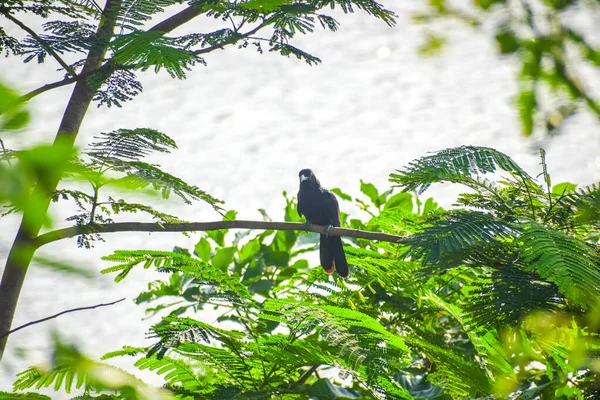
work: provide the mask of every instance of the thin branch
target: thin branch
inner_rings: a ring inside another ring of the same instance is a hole
[[[125,300],[125,298],[122,298],[116,301],[108,303],[103,303],[92,306],[75,308],[66,310],[53,315],[48,317],[43,318],[38,320],[32,321],[13,329],[6,333],[0,335],[0,339],[10,335],[15,332],[25,328],[29,326],[43,322],[48,320],[53,319],[61,315],[69,313],[78,311],[98,308],[113,305],[117,303],[121,302]]]
[[[1,147],[5,157],[8,165],[11,166],[12,166],[11,162],[10,161],[10,157],[7,149],[5,148],[4,143],[0,137],[0,147]]]
[[[25,102],[36,96],[49,90],[64,86],[73,83],[77,82],[88,77],[92,75],[103,71],[109,68],[109,64],[107,62],[99,68],[93,71],[88,71],[88,72],[79,74],[73,77],[69,77],[62,80],[47,84],[40,87],[20,97],[19,102]],[[127,67],[116,67],[115,69],[122,68],[120,69],[124,69]]]
[[[206,48],[194,51],[194,54],[202,54],[210,52],[214,50],[222,48],[227,45],[235,43],[242,39],[248,38],[270,23],[269,22],[269,19],[267,19],[253,29],[241,35],[241,37],[234,42],[231,42],[223,44],[211,46]]]
[[[303,374],[302,375],[295,384],[296,385],[300,385],[304,383],[314,372],[316,372],[320,365],[313,365]]]
[[[74,77],[77,75],[70,66],[52,49],[50,45],[39,36],[30,28],[14,17],[7,12],[3,14],[6,18],[10,20],[32,36],[35,40],[39,42],[42,47],[67,71],[67,73]]]
[[[328,233],[333,236],[342,236],[382,241],[401,244],[407,243],[407,237],[388,234],[384,233],[334,227],[327,232],[327,227],[313,224],[307,225],[302,223],[290,222],[253,221],[243,220],[224,220],[226,221],[202,222],[174,223],[165,224],[159,223],[125,222],[120,223],[80,225],[48,232],[41,235],[34,239],[33,247],[38,248],[49,243],[83,234],[96,233],[131,232],[181,232],[206,231],[224,229],[244,229],[304,231],[324,234]]]
[[[91,71],[48,84],[42,86],[20,97],[20,101],[25,102],[38,95],[50,90],[74,83],[93,74],[105,71],[107,68],[122,69],[130,69],[135,67],[133,66],[114,65],[111,58],[101,67],[94,71]],[[202,14],[202,10],[194,7],[189,7],[148,29],[158,31],[166,34],[197,16]],[[264,27],[268,24],[268,20],[265,21],[250,31],[242,35],[242,39],[252,35]],[[204,54],[223,47],[224,45],[218,45],[195,51],[195,54]],[[244,24],[242,22],[238,29]]]

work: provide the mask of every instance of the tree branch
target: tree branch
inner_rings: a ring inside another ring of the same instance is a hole
[[[69,77],[62,80],[44,85],[25,94],[19,99],[23,102],[27,101],[36,96],[50,90],[77,82],[93,74],[102,72],[111,67],[112,59],[108,59],[101,67],[96,70]],[[180,12],[155,25],[149,29],[162,32],[164,34],[168,33],[199,15],[204,11],[194,7],[188,7]],[[204,54],[220,48],[226,45],[236,43],[233,42],[222,45],[211,46],[206,48],[195,51],[195,54]],[[268,20],[266,20],[253,29],[242,35],[242,38],[246,38],[252,35],[264,27],[268,24]],[[112,65],[112,68],[119,69],[129,69],[134,66]]]
[[[310,376],[311,375],[318,369],[320,365],[313,365],[304,373],[302,375],[294,385],[300,385],[304,383]]]
[[[110,303],[103,303],[92,306],[75,308],[66,310],[53,315],[48,317],[33,321],[27,323],[11,330],[10,331],[0,335],[0,339],[6,337],[15,332],[25,328],[29,326],[43,322],[48,320],[53,319],[61,315],[69,313],[78,311],[98,308],[113,305],[120,302],[125,300],[125,297],[118,300]]]
[[[51,231],[38,236],[33,241],[34,248],[38,248],[46,244],[60,240],[88,233],[138,232],[179,232],[206,231],[224,229],[245,229],[307,231],[323,234],[327,233],[326,227],[318,225],[290,222],[249,221],[245,220],[226,220],[224,221],[177,223],[166,224],[156,223],[129,222],[105,224],[90,224],[77,226]],[[383,241],[401,244],[407,243],[407,237],[375,232],[333,227],[328,233],[333,236],[342,236]]]
[[[267,19],[253,29],[243,34],[240,38],[233,42],[229,42],[224,44],[216,45],[194,51],[195,54],[202,54],[210,52],[217,49],[222,48],[227,45],[236,43],[240,40],[248,37],[259,31],[261,29],[265,27],[269,23],[269,19]]]
[[[3,14],[6,18],[10,20],[32,36],[35,40],[39,42],[46,51],[64,68],[66,72],[74,77],[77,75],[73,70],[47,43],[30,28],[14,17],[7,12]]]

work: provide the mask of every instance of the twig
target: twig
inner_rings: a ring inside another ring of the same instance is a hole
[[[22,29],[31,35],[35,40],[39,42],[42,47],[65,69],[67,73],[74,77],[77,75],[70,66],[53,50],[49,44],[45,41],[30,28],[14,17],[7,12],[2,14]]]
[[[106,303],[98,304],[93,306],[83,307],[76,308],[63,311],[48,317],[43,318],[38,320],[32,321],[13,329],[6,333],[0,335],[0,339],[5,337],[13,333],[29,326],[43,322],[57,317],[64,314],[82,310],[93,309],[100,307],[110,306],[125,300],[125,297],[110,303]]]
[[[181,232],[206,231],[224,229],[243,229],[276,230],[307,231],[336,236],[342,236],[404,244],[408,241],[407,237],[383,233],[335,227],[331,228],[328,233],[325,226],[311,224],[308,226],[302,223],[290,222],[253,221],[243,220],[224,220],[226,221],[173,223],[153,223],[131,222],[80,225],[48,232],[38,236],[33,242],[33,247],[37,248],[52,242],[88,233],[138,232]]]
[[[235,43],[242,39],[248,38],[266,26],[271,20],[267,19],[253,29],[243,34],[234,42],[230,42],[216,45],[212,46],[202,49],[194,51],[194,54],[198,55],[199,54],[203,54],[217,49],[222,48],[227,45]]]
[[[12,165],[10,161],[10,157],[7,149],[5,148],[4,143],[0,137],[0,145],[1,147],[5,157],[8,165],[10,166]]]
[[[109,68],[120,69],[131,69],[135,67],[134,65],[114,65],[113,60],[109,59],[97,70],[79,74],[59,81],[44,85],[20,97],[20,101],[25,102],[38,95],[50,90],[67,85],[78,81],[96,73],[105,71]],[[149,30],[159,31],[165,34],[189,21],[202,13],[201,9],[189,7],[180,12],[153,26]],[[204,54],[231,44],[236,43],[234,42],[223,44],[209,47],[195,51],[194,54]],[[241,39],[252,35],[267,25],[269,21],[268,19],[253,29],[242,35]],[[238,29],[243,25],[244,20]]]
[[[81,73],[73,77],[69,77],[62,80],[47,84],[40,87],[31,91],[20,97],[19,101],[23,102],[27,101],[36,96],[49,90],[64,86],[73,83],[77,82],[90,76],[96,73],[104,71],[109,67],[107,62],[104,65],[94,71],[90,71],[86,73]]]
[[[295,384],[296,385],[300,385],[304,383],[310,376],[311,375],[318,369],[320,365],[313,365],[303,374],[302,375]]]

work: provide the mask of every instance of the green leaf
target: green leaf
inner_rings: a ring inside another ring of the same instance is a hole
[[[0,126],[0,130],[14,130],[23,128],[29,123],[30,119],[30,115],[29,111],[25,110],[20,110],[11,115],[6,116],[2,122],[2,125]]]
[[[270,13],[274,11],[283,5],[291,3],[291,0],[248,0],[240,4],[240,5],[245,8],[251,9],[265,13]]]
[[[260,276],[264,273],[266,266],[264,259],[262,257],[257,260],[252,262],[244,272],[242,279],[242,283],[247,281]]]
[[[226,247],[217,250],[212,260],[212,264],[216,269],[224,270],[233,262],[233,258],[236,251],[236,247]]]
[[[384,210],[389,210],[393,209],[401,211],[408,213],[412,213],[413,205],[412,196],[410,193],[402,192],[389,198],[384,204]]]
[[[237,211],[233,210],[228,210],[223,217],[223,220],[235,220],[237,215]]]
[[[421,44],[418,48],[419,54],[423,56],[428,57],[434,56],[440,54],[444,48],[447,44],[447,41],[445,37],[432,33],[427,33],[426,37],[425,42]]]
[[[215,230],[205,232],[207,236],[217,243],[220,246],[225,246],[225,242],[224,240],[226,232],[229,230],[223,229],[219,230]]]
[[[537,273],[544,278],[556,284],[562,293],[572,302],[585,308],[600,307],[597,303],[595,294],[600,286],[600,253],[596,247],[558,231],[551,229],[539,224],[530,223],[522,234],[523,243],[520,250],[524,259],[528,263],[528,269]]]
[[[304,60],[307,64],[312,65],[316,65],[321,63],[321,59],[299,49],[293,46],[286,43],[277,43],[268,51],[274,51],[278,52],[282,55],[288,57],[291,55],[295,55],[297,59]]]
[[[378,209],[380,205],[381,205],[378,192],[374,185],[370,183],[365,183],[364,181],[360,180],[360,188],[361,192],[365,194]]]
[[[272,266],[285,267],[289,265],[290,255],[288,251],[277,251],[269,248],[264,250],[264,260],[267,266]]]
[[[475,5],[480,8],[484,10],[486,10],[490,9],[493,5],[498,4],[505,4],[507,0],[474,0]]]
[[[194,250],[197,256],[202,260],[206,262],[210,262],[211,252],[211,246],[209,242],[205,238],[201,238],[196,245],[195,244]]]
[[[134,65],[136,69],[146,70],[153,66],[155,72],[159,72],[164,67],[173,78],[185,79],[185,70],[189,70],[191,66],[198,62],[204,62],[201,58],[192,51],[185,48],[178,40],[164,36],[163,32],[151,30],[149,31],[137,31],[127,34],[119,36],[110,44],[114,51],[113,59],[119,64],[126,65]]]
[[[520,48],[520,44],[515,34],[507,27],[503,27],[496,33],[495,38],[497,43],[501,54],[505,55],[514,53]]]
[[[568,182],[564,182],[554,185],[552,188],[552,193],[560,196],[561,195],[575,192],[576,188],[579,185]]]
[[[263,279],[252,283],[248,285],[248,289],[250,292],[254,292],[266,297],[268,297],[269,292],[273,287],[275,284],[272,280]]]
[[[342,190],[338,188],[334,188],[330,191],[337,195],[340,199],[347,201],[352,201],[352,197],[344,192],[340,191]]]
[[[524,136],[530,136],[533,132],[534,122],[533,118],[537,108],[537,102],[535,93],[533,91],[523,90],[519,92],[517,100],[517,106],[521,120]]]
[[[432,199],[434,198],[428,198],[423,205],[422,214],[425,215],[438,209],[438,203],[437,203]]]
[[[508,156],[492,148],[475,146],[461,146],[456,148],[450,148],[438,151],[433,154],[410,162],[408,166],[390,175],[390,181],[402,187],[404,191],[416,191],[421,194],[433,183],[446,181],[467,184],[471,184],[473,179],[480,175],[495,172],[499,169],[509,173],[530,185],[535,185],[532,178]]]
[[[245,263],[249,260],[256,254],[260,251],[261,244],[260,239],[256,238],[251,240],[243,246],[239,253],[241,263]]]

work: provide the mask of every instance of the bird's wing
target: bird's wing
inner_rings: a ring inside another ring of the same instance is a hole
[[[340,220],[339,205],[336,197],[331,191],[327,190],[323,190],[323,212],[326,217],[327,224],[337,227],[341,226]]]
[[[303,201],[301,193],[302,193],[302,191],[301,189],[298,193],[297,198],[297,210],[300,217],[304,216],[303,215]]]

